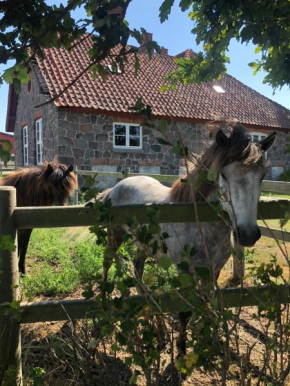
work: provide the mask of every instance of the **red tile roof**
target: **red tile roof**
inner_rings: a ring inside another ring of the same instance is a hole
[[[175,57],[155,53],[151,61],[146,54],[140,54],[140,61],[141,69],[136,77],[134,77],[134,56],[129,57],[123,74],[110,75],[105,83],[98,74],[95,80],[90,72],[85,73],[78,81],[55,102],[56,106],[96,110],[105,114],[116,113],[131,113],[129,107],[135,104],[138,97],[142,97],[143,101],[151,106],[154,115],[158,117],[171,117],[177,119],[198,122],[235,118],[247,125],[257,127],[290,129],[290,111],[248,87],[229,75],[222,75],[221,79],[211,83],[183,85],[178,83],[175,91],[168,90],[164,92],[159,91],[163,83],[164,76],[176,68]],[[44,49],[44,58],[37,58],[37,62],[49,92],[52,97],[58,93],[76,77],[89,63],[87,52],[91,47],[92,42],[89,37],[70,51],[63,49]],[[213,89],[213,85],[220,85],[226,93],[218,93]],[[191,50],[187,50],[177,56],[189,57],[194,54]],[[105,63],[110,65],[110,60],[106,59]]]

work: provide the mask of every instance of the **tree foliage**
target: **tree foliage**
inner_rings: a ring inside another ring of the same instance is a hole
[[[95,73],[105,74],[100,62],[110,54],[110,50],[120,44],[120,53],[112,58],[112,65],[122,67],[129,53],[137,54],[137,47],[127,47],[129,37],[135,38],[140,46],[142,42],[142,33],[146,32],[143,28],[139,31],[129,28],[128,24],[124,19],[128,5],[133,0],[69,0],[65,6],[48,5],[45,0],[25,0],[20,3],[16,0],[8,1],[0,1],[0,39],[0,64],[6,64],[8,60],[12,59],[16,61],[15,65],[4,72],[0,78],[0,82],[4,81],[14,84],[16,91],[21,83],[28,83],[27,67],[35,55],[43,55],[42,48],[58,47],[64,47],[69,50],[75,46],[77,38],[81,40],[86,38],[86,31],[92,37],[93,46],[88,53],[91,61],[85,70],[91,70]],[[84,7],[87,17],[81,20],[75,20],[70,13],[80,7]],[[145,45],[149,52],[159,49],[158,45],[153,41]],[[136,69],[140,64],[136,58]]]
[[[274,89],[290,83],[290,2],[286,0],[258,0],[254,1],[242,0],[180,0],[179,5],[183,11],[190,10],[189,16],[194,23],[192,33],[196,35],[196,42],[203,44],[204,53],[198,53],[193,59],[179,59],[180,68],[167,79],[173,81],[180,79],[191,82],[198,82],[212,80],[219,76],[221,72],[226,72],[226,63],[230,60],[226,55],[231,40],[235,39],[243,43],[253,43],[256,47],[255,54],[261,53],[261,57],[250,64],[255,74],[263,69],[267,74],[263,81],[270,84]],[[164,0],[160,10],[160,17],[161,23],[167,19],[174,2],[173,0]]]
[[[138,52],[137,47],[127,47],[129,37],[134,37],[138,44],[142,44],[142,33],[147,32],[143,29],[131,29],[125,19],[126,11],[132,0],[68,0],[66,6],[49,5],[46,0],[24,0],[20,2],[16,0],[0,1],[0,64],[6,64],[9,59],[15,60],[15,65],[4,72],[0,79],[14,84],[17,91],[21,83],[26,83],[30,80],[26,70],[28,64],[36,54],[42,55],[41,47],[64,47],[68,49],[74,46],[76,38],[81,38],[86,31],[91,34],[94,44],[89,53],[91,62],[86,69],[105,75],[104,69],[101,64],[102,59],[109,55],[112,48],[119,44],[121,48],[119,54],[112,58],[113,65],[122,68],[128,54],[133,53],[136,59],[135,66],[136,74],[139,69]],[[231,40],[236,39],[243,43],[252,42],[256,47],[256,53],[262,56],[250,64],[254,71],[264,70],[267,74],[264,80],[274,88],[290,85],[290,4],[288,0],[258,0],[254,2],[246,0],[179,0],[179,5],[182,10],[188,12],[193,24],[192,32],[196,35],[196,41],[203,44],[203,51],[192,58],[178,59],[179,69],[168,76],[167,81],[173,85],[177,82],[200,82],[213,80],[226,70],[226,64],[229,60],[226,54]],[[164,22],[170,15],[174,0],[162,0],[160,4],[160,21]],[[70,13],[82,6],[86,12],[86,19],[75,20]],[[146,46],[149,54],[158,49],[156,42],[149,42]]]

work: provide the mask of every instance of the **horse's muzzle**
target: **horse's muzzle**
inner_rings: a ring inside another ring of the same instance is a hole
[[[261,232],[259,227],[257,226],[253,226],[255,227],[237,227],[234,231],[234,236],[236,241],[242,246],[246,247],[250,247],[254,246],[256,242],[260,239],[261,235]]]

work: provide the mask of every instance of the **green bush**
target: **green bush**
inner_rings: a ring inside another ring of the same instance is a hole
[[[282,173],[280,174],[279,179],[281,181],[289,182],[290,180],[290,170],[288,170],[290,169],[286,170]]]

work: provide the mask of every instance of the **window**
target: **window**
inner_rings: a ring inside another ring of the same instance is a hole
[[[216,92],[221,93],[225,93],[225,91],[221,86],[217,85],[213,85],[213,88]]]
[[[36,122],[36,159],[37,165],[42,165],[43,157],[43,151],[42,132],[42,119],[38,119]]]
[[[22,130],[23,142],[23,163],[25,166],[28,165],[28,126],[24,126]]]
[[[123,123],[113,123],[114,137],[114,149],[142,149],[142,126],[138,125]]]
[[[257,142],[258,142],[266,138],[267,136],[266,134],[255,132],[254,132],[250,133],[250,134],[252,141]]]

